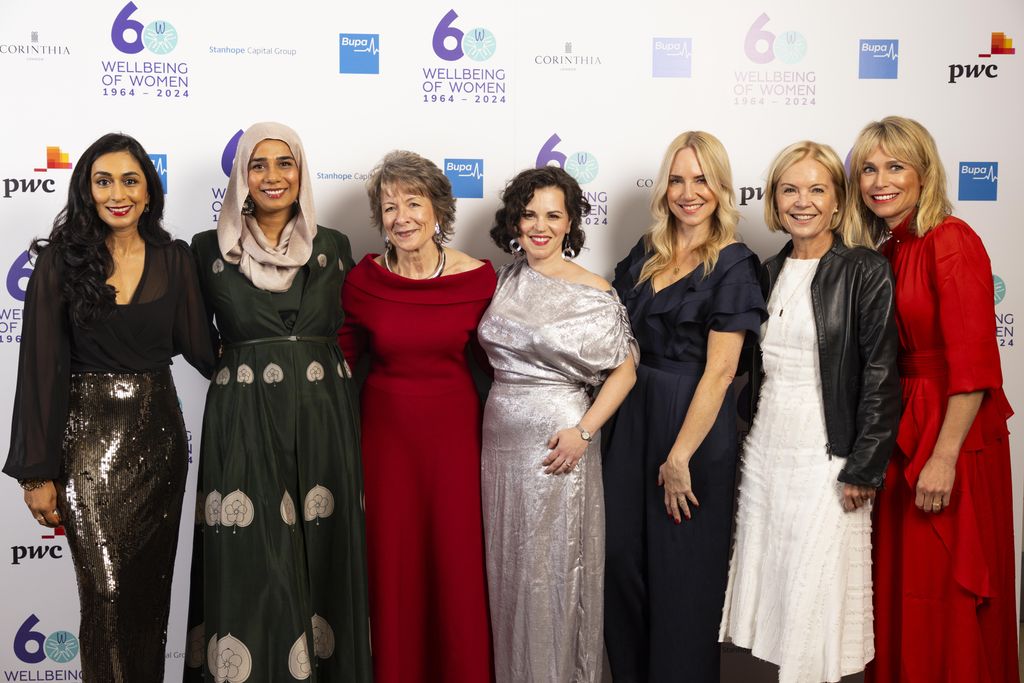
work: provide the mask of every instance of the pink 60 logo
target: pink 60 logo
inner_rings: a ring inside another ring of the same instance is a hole
[[[770,19],[767,14],[762,13],[749,28],[745,38],[744,47],[747,58],[757,64],[767,64],[776,59],[788,64],[794,64],[802,60],[807,50],[807,42],[803,35],[795,31],[786,31],[778,35],[773,33],[765,28]]]

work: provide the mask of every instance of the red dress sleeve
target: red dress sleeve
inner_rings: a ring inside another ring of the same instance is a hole
[[[948,395],[1001,388],[1002,384],[1000,359],[995,331],[994,288],[990,260],[979,236],[965,223],[951,217],[936,229],[932,239],[939,306],[939,321],[943,338],[949,375]]]

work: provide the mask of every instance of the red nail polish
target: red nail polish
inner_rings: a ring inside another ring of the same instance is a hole
[[[679,519],[674,519],[675,524],[677,524],[677,525],[681,523],[681,520]]]

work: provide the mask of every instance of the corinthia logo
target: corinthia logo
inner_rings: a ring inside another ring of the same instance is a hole
[[[580,54],[575,50],[572,41],[566,41],[563,46],[562,54],[538,54],[534,56],[534,64],[548,66],[556,66],[563,71],[575,71],[581,67],[602,66],[602,61],[600,55],[590,54]]]
[[[33,29],[29,36],[29,42],[24,43],[0,41],[0,55],[25,57],[29,61],[41,61],[47,57],[58,56],[70,56],[70,49],[65,45],[45,42],[40,42],[39,32]]]

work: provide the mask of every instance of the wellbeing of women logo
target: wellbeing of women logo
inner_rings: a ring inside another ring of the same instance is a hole
[[[178,47],[179,35],[172,23],[163,18],[153,19],[148,17],[145,11],[133,2],[127,2],[113,18],[110,30],[111,45],[121,54],[115,59],[101,59],[101,94],[106,97],[121,98],[144,97],[169,100],[188,98],[191,74],[188,62],[165,58]],[[144,58],[129,59],[121,56],[138,56]]]
[[[441,62],[436,64],[422,67],[421,95],[423,103],[436,105],[462,102],[477,105],[504,104],[508,102],[506,71],[502,66],[492,66],[489,61],[499,52],[498,38],[491,30],[478,24],[474,26],[463,20],[455,9],[451,9],[440,18],[431,35],[432,52]],[[461,27],[468,24],[473,27],[467,29]]]

